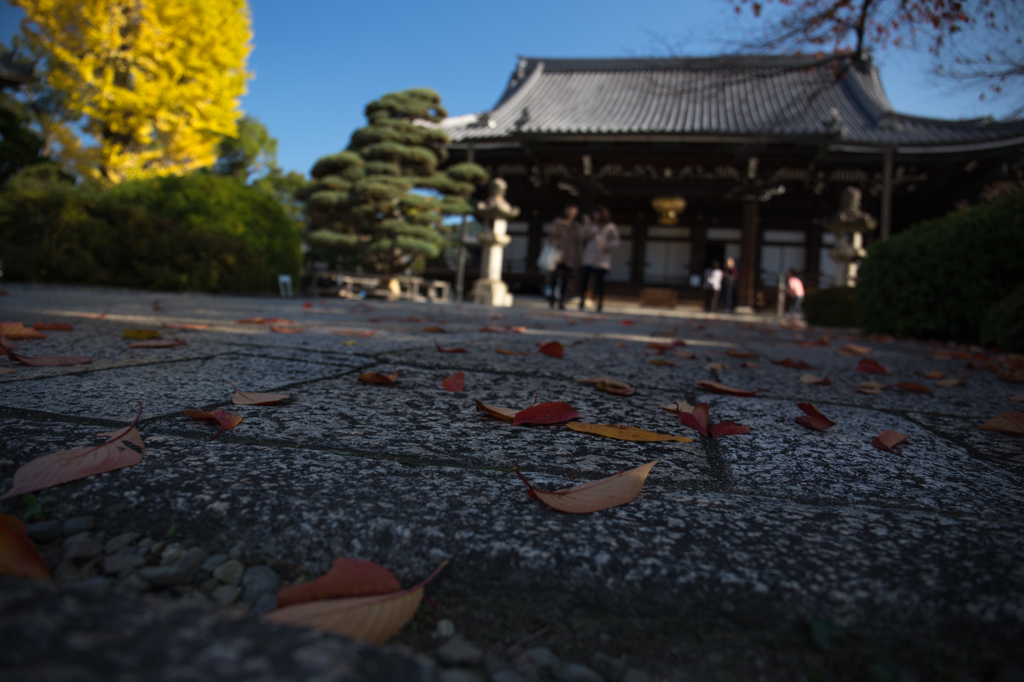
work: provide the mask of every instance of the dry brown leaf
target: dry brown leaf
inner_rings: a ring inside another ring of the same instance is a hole
[[[936,386],[943,387],[949,387],[961,385],[965,385],[965,383],[962,379],[954,377],[950,377],[937,382]]]
[[[992,431],[1014,435],[1024,435],[1024,412],[1011,411],[1000,414],[981,425],[974,427],[981,430]]]
[[[1024,395],[1013,395],[1009,397],[1011,401],[1014,402],[1024,403]]]
[[[394,385],[396,382],[398,377],[398,373],[385,374],[377,372],[370,372],[359,375],[358,380],[365,383],[377,385]]]
[[[223,380],[234,388],[236,391],[232,398],[232,403],[238,405],[250,405],[265,406],[277,404],[284,400],[288,399],[290,395],[271,393],[265,393],[243,392],[234,384],[227,380]]]
[[[942,371],[937,370],[932,370],[934,371],[922,372],[923,376],[929,379],[935,380],[939,380],[944,379],[945,375]]]
[[[605,379],[594,384],[598,390],[616,395],[629,396],[635,394],[635,389],[624,382],[613,379]]]
[[[634,469],[618,473],[610,477],[552,492],[542,491],[536,488],[516,469],[516,472],[528,487],[528,495],[557,510],[570,513],[590,513],[629,503],[638,495],[650,471],[659,460],[655,460]]]
[[[463,392],[465,381],[465,375],[463,371],[459,370],[454,373],[453,375],[442,380],[442,385],[445,390],[452,392]]]
[[[579,412],[569,404],[557,401],[552,401],[533,405],[516,413],[513,419],[513,425],[525,424],[530,425],[544,425],[555,424],[569,421],[579,416]]]
[[[823,431],[837,424],[826,417],[811,403],[798,403],[797,406],[806,414],[796,418],[797,423],[814,430]]]
[[[439,326],[431,325],[423,329],[423,332],[428,333],[448,333],[445,329]]]
[[[158,330],[141,329],[124,329],[122,336],[123,339],[136,340],[145,340],[160,339],[160,333]]]
[[[423,598],[424,587],[450,562],[446,560],[422,582],[409,589],[382,595],[319,600],[287,606],[270,612],[264,618],[270,622],[317,628],[374,644],[384,644],[402,629],[416,613]]]
[[[831,385],[832,383],[828,377],[821,377],[808,373],[806,373],[801,376],[801,382],[810,385]]]
[[[884,387],[880,382],[872,381],[858,383],[855,387],[858,393],[866,395],[880,395],[882,392]]]
[[[331,331],[335,334],[343,336],[370,337],[375,334],[376,330],[366,330],[344,329],[345,330],[332,329]]]
[[[515,351],[502,348],[498,348],[494,351],[499,354],[515,356],[525,356],[529,355],[529,351]]]
[[[150,348],[168,348],[187,345],[187,342],[179,339],[172,339],[164,340],[155,339],[151,340],[138,341],[130,344],[125,348],[131,349]]]
[[[280,325],[270,324],[269,327],[272,332],[286,334],[295,334],[302,333],[307,329],[304,327],[285,325]]]
[[[494,407],[486,405],[480,401],[476,401],[476,411],[481,411],[499,419],[506,421],[513,421],[518,411],[514,409],[501,407]]]
[[[31,327],[25,328],[21,322],[0,322],[0,337],[13,341],[22,340],[48,339],[47,335]]]
[[[32,325],[32,328],[39,331],[74,331],[73,326],[67,323],[37,323]]]
[[[25,526],[21,520],[11,515],[3,514],[0,518],[0,575],[8,575],[39,580],[50,580],[50,572],[49,567],[28,535]]]
[[[402,590],[400,583],[390,570],[374,562],[347,558],[337,558],[329,571],[315,580],[285,587],[277,592],[277,605],[281,608],[295,604],[319,600],[386,594]]]
[[[652,359],[648,362],[652,365],[661,366],[670,366],[674,367],[677,366],[677,363],[671,360],[663,359]]]
[[[682,443],[693,442],[693,439],[678,435],[661,434],[634,427],[604,424],[592,424],[577,422],[570,422],[566,425],[570,430],[621,440],[637,442],[653,442],[674,441]]]
[[[757,353],[751,352],[743,352],[738,350],[734,348],[729,348],[725,355],[736,358],[751,359],[755,359],[759,357]]]
[[[728,365],[721,363],[715,362],[708,363],[707,370],[719,371],[723,371],[728,369]]]
[[[686,400],[680,401],[661,406],[661,409],[674,413],[681,412],[692,413],[695,408],[695,406],[689,404]]]
[[[187,409],[183,411],[185,415],[195,420],[208,421],[216,421],[219,425],[219,429],[207,440],[212,442],[221,432],[233,429],[244,420],[238,413],[229,413],[222,409],[218,409],[211,411],[205,411],[197,409]]]
[[[882,450],[903,456],[902,454],[892,449],[893,448],[909,438],[909,436],[894,430],[885,430],[872,440],[871,445],[878,449]]]
[[[857,345],[848,343],[837,349],[837,354],[848,357],[855,357],[867,355],[871,351],[871,347]]]
[[[744,397],[754,396],[757,391],[736,388],[718,382],[706,380],[697,380],[696,383],[703,388],[711,392],[720,394]]]
[[[896,384],[895,386],[903,391],[922,394],[930,394],[931,390],[929,387],[919,383],[904,381]]]

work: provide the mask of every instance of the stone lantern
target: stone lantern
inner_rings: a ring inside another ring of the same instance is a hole
[[[485,223],[485,229],[478,237],[482,249],[481,258],[481,278],[475,282],[472,292],[472,302],[499,307],[512,307],[513,298],[502,278],[503,254],[504,248],[512,241],[507,232],[507,221],[518,216],[520,212],[520,208],[511,206],[505,197],[507,182],[498,176],[490,182],[488,199],[478,203],[475,215]]]
[[[876,229],[877,221],[860,207],[862,194],[860,190],[852,186],[846,188],[842,193],[839,211],[823,221],[823,230],[835,234],[835,245],[827,252],[835,263],[834,287],[855,287],[857,278],[857,259],[864,259],[868,253],[863,247],[863,233]]]

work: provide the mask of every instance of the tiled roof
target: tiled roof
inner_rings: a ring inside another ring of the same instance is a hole
[[[990,142],[1024,141],[1024,122],[996,122],[986,119],[954,122],[895,113],[883,90],[877,69],[869,63],[857,62],[845,55],[824,56],[737,56],[702,58],[598,59],[521,59],[496,107],[485,113],[452,117],[442,123],[454,142],[512,139],[523,136],[580,135],[678,135],[699,138],[765,138],[798,140],[809,138],[847,145],[967,145]]]

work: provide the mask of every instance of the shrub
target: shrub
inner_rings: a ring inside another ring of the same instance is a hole
[[[299,274],[299,231],[272,198],[233,179],[200,175],[135,182],[104,192],[78,187],[27,169],[8,182],[0,199],[0,259],[9,280],[52,281],[172,290],[215,291],[275,291],[277,273]]]
[[[821,326],[840,327],[860,327],[860,321],[857,305],[857,289],[836,287],[811,292],[806,295],[803,306],[805,318],[808,323]]]
[[[1024,281],[1024,193],[1018,192],[990,203],[969,209],[965,214],[950,213],[943,217],[920,223],[886,241],[874,244],[860,270],[858,300],[864,326],[871,331],[930,338],[978,341],[983,317],[991,305]]]
[[[980,338],[983,344],[990,347],[997,347],[1003,351],[1024,352],[1024,284],[1016,288],[1011,294],[989,308],[982,322]]]

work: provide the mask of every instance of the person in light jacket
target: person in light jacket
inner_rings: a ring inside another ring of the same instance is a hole
[[[609,210],[604,205],[598,205],[592,212],[594,222],[586,221],[582,228],[582,239],[583,245],[581,262],[582,266],[580,281],[580,297],[579,311],[584,309],[588,286],[592,276],[594,279],[594,295],[597,301],[597,311],[602,312],[604,291],[604,279],[611,267],[612,253],[621,241],[618,229],[611,219]]]
[[[559,262],[555,271],[548,305],[553,308],[556,302],[561,310],[565,310],[564,303],[569,285],[580,265],[580,226],[576,219],[579,211],[578,207],[573,201],[565,205],[563,217],[555,220],[552,226],[550,238],[553,246],[559,250],[560,254]]]

